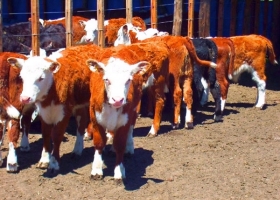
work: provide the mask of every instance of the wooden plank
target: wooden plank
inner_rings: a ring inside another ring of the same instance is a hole
[[[199,37],[205,37],[210,36],[210,0],[201,0],[199,14]]]
[[[269,4],[268,0],[265,0],[264,3],[264,9],[263,18],[264,16],[263,21],[263,35],[267,37],[268,35],[268,2]]]
[[[189,37],[193,37],[193,30],[194,14],[194,0],[189,0],[188,7],[188,35]]]
[[[126,22],[128,23],[132,23],[132,15],[133,5],[132,0],[126,0]]]
[[[97,0],[97,13],[98,29],[98,46],[101,47],[105,47],[105,43],[104,30],[104,1],[102,0]]]
[[[259,33],[259,25],[260,19],[259,21],[260,6],[260,0],[257,0],[255,3],[255,12],[254,27],[254,33],[257,34]]]
[[[217,36],[221,36],[223,35],[223,31],[224,15],[224,0],[219,0],[218,9],[218,27]]]
[[[73,4],[72,0],[66,0],[65,3],[65,18],[66,22],[65,20],[66,26],[66,47],[68,47],[72,46],[73,38],[72,17],[73,8]]]
[[[39,46],[40,46],[39,41],[39,7],[39,0],[31,0],[31,14],[32,32],[32,56],[38,56],[40,55]]]
[[[0,52],[3,52],[3,26],[2,11],[2,0],[0,0],[0,38],[1,36],[0,41]]]
[[[151,0],[151,28],[155,28],[156,30],[157,26],[157,0]]]
[[[230,36],[232,36],[236,35],[236,29],[237,13],[237,4],[238,0],[231,0],[231,10],[230,25]]]
[[[275,52],[276,55],[279,60],[280,56],[280,48],[278,48],[280,45],[280,36],[279,38],[280,32],[280,25],[279,27],[280,21],[280,1],[278,0],[274,0],[273,3],[273,12],[272,25],[272,29],[271,40],[273,44]]]
[[[182,21],[182,0],[174,0],[174,11],[173,24],[172,35],[177,35],[175,36],[181,35]]]
[[[243,24],[242,31],[244,35],[250,34],[250,29],[252,25],[251,16],[253,15],[253,11],[255,11],[251,9],[253,8],[252,6],[253,4],[252,0],[246,0],[245,3],[244,16],[243,20]]]

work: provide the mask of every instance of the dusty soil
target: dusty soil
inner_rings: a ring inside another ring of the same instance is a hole
[[[115,159],[114,154],[104,153],[104,179],[100,181],[94,181],[90,180],[91,165],[94,151],[91,141],[85,141],[85,148],[81,157],[72,159],[71,154],[75,138],[73,128],[69,128],[61,147],[61,171],[56,177],[45,177],[45,171],[36,168],[36,164],[39,160],[42,148],[42,141],[39,127],[39,123],[34,122],[30,136],[31,152],[23,153],[18,150],[18,157],[20,170],[17,174],[6,173],[5,164],[0,169],[1,184],[0,191],[0,199],[110,199],[203,199],[215,200],[220,199],[280,199],[280,81],[279,67],[271,70],[268,75],[266,102],[266,107],[262,110],[253,107],[257,91],[251,81],[246,81],[238,85],[234,84],[230,86],[228,99],[222,123],[213,123],[212,114],[214,110],[213,102],[211,98],[208,106],[198,113],[195,126],[193,130],[180,129],[172,131],[169,120],[171,116],[167,109],[165,110],[160,132],[158,137],[152,138],[145,137],[149,130],[152,120],[146,116],[138,120],[134,131],[135,155],[125,158],[125,164],[127,177],[123,186],[115,185],[113,179],[113,170]],[[5,158],[7,154],[7,142],[2,146]]]

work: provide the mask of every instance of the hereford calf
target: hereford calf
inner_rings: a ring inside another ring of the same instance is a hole
[[[125,169],[123,165],[123,156],[125,152],[133,154],[134,152],[133,136],[132,135],[137,116],[137,106],[141,98],[143,84],[149,76],[153,75],[155,77],[154,81],[153,90],[155,94],[157,115],[154,119],[150,132],[155,133],[158,131],[165,99],[164,94],[164,89],[168,79],[168,47],[163,43],[156,43],[134,44],[130,46],[123,46],[116,48],[109,54],[107,53],[95,60],[88,60],[87,62],[92,72],[90,82],[91,97],[90,100],[90,119],[92,125],[95,151],[91,174],[93,179],[100,179],[103,175],[102,164],[103,166],[102,156],[102,152],[107,142],[106,131],[114,134],[113,141],[113,147],[116,153],[116,162],[114,172],[114,177],[118,182],[125,178]]]
[[[229,73],[229,78],[236,82],[237,82],[240,75],[245,71],[249,72],[252,76],[252,80],[256,82],[258,91],[255,107],[260,108],[264,106],[265,102],[265,98],[266,78],[265,72],[266,58],[268,57],[269,62],[272,64],[277,64],[275,57],[275,55],[271,41],[263,36],[257,35],[247,35],[245,36],[235,36],[229,38],[233,41],[235,52],[235,56],[233,69]]]
[[[7,62],[7,58],[12,57],[20,58],[25,60],[27,57],[21,54],[13,53],[9,52],[5,52],[0,54],[0,81],[1,79],[0,90],[1,95],[0,98],[0,144],[4,140],[6,129],[7,127],[7,135],[9,146],[9,153],[8,151],[6,170],[9,172],[14,172],[18,171],[18,165],[16,151],[17,144],[20,134],[21,129],[22,131],[22,138],[20,146],[21,146],[20,151],[30,151],[28,136],[29,128],[30,127],[32,114],[36,107],[33,104],[25,105],[20,102],[20,94],[22,90],[22,81],[19,75],[20,71],[18,68],[13,67]],[[0,150],[0,167],[3,162]]]
[[[84,131],[88,124],[89,118],[88,107],[90,95],[89,85],[90,71],[85,64],[86,59],[93,56],[95,52],[101,50],[96,46],[82,46],[70,47],[46,58],[38,57],[31,57],[26,60],[15,58],[9,58],[8,61],[18,67],[22,68],[20,75],[23,81],[23,90],[20,96],[20,100],[26,104],[35,103],[41,120],[43,140],[44,141],[42,154],[38,166],[40,168],[48,168],[50,172],[57,172],[59,169],[59,158],[60,160],[59,150],[65,130],[68,124],[69,119],[73,114],[76,118],[77,124],[77,137],[73,153],[77,155],[81,155],[83,148],[83,137]],[[53,151],[51,148],[51,139],[53,143]]]
[[[216,45],[218,49],[217,65],[216,72],[216,77],[220,87],[221,95],[221,111],[223,112],[224,110],[227,97],[228,91],[230,85],[228,77],[228,74],[232,74],[233,67],[235,55],[234,46],[232,40],[228,38],[222,37],[217,37],[213,38],[210,38]]]
[[[72,16],[72,23],[73,39],[73,43],[75,44],[79,43],[81,39],[85,33],[84,31],[84,27],[80,24],[80,21],[88,21],[88,19],[80,16]],[[47,27],[51,25],[58,24],[62,24],[66,29],[66,24],[65,17],[61,18],[52,20],[44,20],[40,19],[40,21],[43,27]]]
[[[113,19],[105,20],[104,23],[104,33],[106,42],[106,46],[113,46],[116,39],[117,39],[118,31],[122,25],[123,26],[126,22],[126,18],[119,18],[117,19]],[[84,27],[84,31],[85,29],[86,33],[81,40],[81,43],[92,43],[97,44],[97,39],[98,27],[97,20],[95,19],[91,19],[87,21],[80,21],[80,22]],[[144,21],[144,20],[139,17],[133,17],[132,20],[132,24],[137,27],[138,27],[142,30],[146,30],[146,25]]]

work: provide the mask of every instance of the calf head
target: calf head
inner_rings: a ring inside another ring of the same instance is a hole
[[[60,64],[51,60],[47,58],[43,58],[38,56],[34,56],[27,59],[27,60],[11,57],[7,59],[10,64],[17,67],[21,68],[20,75],[23,81],[23,89],[20,98],[21,102],[28,104],[29,103],[34,103],[38,101],[42,101],[47,95],[49,90],[53,83],[53,74],[57,72],[60,68]]]
[[[84,30],[86,31],[86,35],[81,39],[84,40],[80,42],[88,42],[88,43],[90,42],[97,43],[97,36],[98,32],[97,31],[98,27],[98,23],[96,19],[91,19],[87,21],[82,21],[81,19],[80,23],[83,27],[84,25]]]
[[[87,61],[88,66],[93,73],[102,73],[106,91],[108,103],[112,106],[116,108],[120,108],[127,103],[126,99],[128,94],[130,85],[134,74],[139,73],[145,73],[146,67],[150,64],[145,61],[141,61],[135,64],[131,65],[122,60],[118,58],[113,58],[111,57],[106,65],[104,63],[91,59]]]

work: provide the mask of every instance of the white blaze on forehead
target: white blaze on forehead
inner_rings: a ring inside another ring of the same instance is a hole
[[[23,63],[22,69],[20,73],[20,75],[23,81],[23,90],[21,94],[21,96],[30,97],[31,101],[34,102],[37,100],[41,100],[41,98],[47,94],[53,82],[53,78],[52,73],[49,69],[52,62],[48,61],[41,57],[36,56],[28,59]]]

